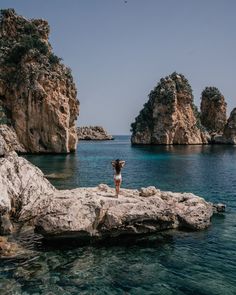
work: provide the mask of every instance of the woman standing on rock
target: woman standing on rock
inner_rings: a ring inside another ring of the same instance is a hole
[[[111,163],[115,171],[114,178],[115,187],[116,191],[116,197],[118,197],[119,193],[122,180],[121,171],[121,170],[124,166],[125,165],[125,161],[124,161],[117,159],[111,162]]]

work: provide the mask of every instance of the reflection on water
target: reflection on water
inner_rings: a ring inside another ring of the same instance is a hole
[[[109,245],[74,247],[68,246],[54,249],[41,244],[36,235],[34,245],[27,236],[21,237],[21,242],[33,252],[29,256],[16,260],[0,260],[0,294],[136,294],[148,294],[183,295],[187,294],[210,295],[236,295],[236,148],[232,146],[139,146],[131,147],[128,137],[118,137],[112,142],[80,142],[77,153],[70,155],[61,155],[27,156],[28,159],[38,166],[47,174],[61,175],[61,178],[52,177],[51,182],[59,188],[71,188],[79,186],[94,186],[100,183],[113,184],[110,161],[117,158],[126,159],[126,164],[123,174],[123,186],[136,188],[143,186],[154,185],[164,190],[181,191],[191,191],[214,202],[219,201],[227,204],[227,213],[213,217],[212,225],[208,230],[197,232],[189,232],[171,231],[166,233],[155,235],[146,239],[141,238],[133,242]]]

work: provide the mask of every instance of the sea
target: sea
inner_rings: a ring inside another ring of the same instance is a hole
[[[111,165],[111,161],[118,158],[127,161],[122,173],[123,179],[122,188],[138,188],[150,186],[155,186],[162,190],[178,192],[191,192],[208,200],[215,203],[225,203],[227,212],[213,216],[211,227],[202,231],[184,231],[172,230],[131,240],[121,240],[115,244],[83,245],[75,245],[69,241],[64,244],[50,245],[43,243],[40,236],[25,234],[18,237],[18,242],[28,249],[30,254],[8,259],[0,259],[0,294],[43,294],[47,295],[60,294],[103,294],[178,295],[236,295],[236,146],[212,145],[172,146],[131,146],[129,136],[116,136],[114,141],[79,141],[77,153],[66,155],[29,155],[25,156],[28,160],[40,168],[43,172],[51,177],[50,181],[59,189],[69,189],[79,187],[97,186],[100,182],[113,186],[113,173]]]

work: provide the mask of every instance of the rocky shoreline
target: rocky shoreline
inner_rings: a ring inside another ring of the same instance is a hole
[[[113,136],[108,134],[106,130],[101,126],[86,126],[82,127],[78,127],[77,130],[78,139],[81,140],[98,140],[96,141],[103,140],[113,140],[114,138]]]
[[[138,189],[122,189],[119,198],[115,198],[115,190],[104,183],[92,188],[78,188],[70,190],[58,190],[47,180],[42,171],[23,158],[18,156],[14,151],[0,158],[0,235],[9,235],[17,229],[30,225],[47,240],[64,240],[73,238],[75,240],[101,240],[109,238],[118,238],[126,235],[134,237],[141,234],[151,234],[170,229],[179,229],[202,230],[209,226],[213,212],[224,211],[225,205],[215,205],[191,193],[183,193],[165,192],[153,187]]]

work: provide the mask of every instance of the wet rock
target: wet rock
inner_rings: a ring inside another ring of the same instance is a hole
[[[6,214],[1,214],[0,217],[0,235],[9,235],[13,232],[13,228],[12,223],[11,223],[9,214],[5,213]]]
[[[213,207],[214,213],[220,213],[225,212],[226,208],[226,205],[221,203],[217,203],[219,204],[213,204]]]
[[[20,249],[18,245],[16,243],[12,242],[9,241],[8,238],[0,236],[0,257],[10,257],[14,256],[18,253]]]

